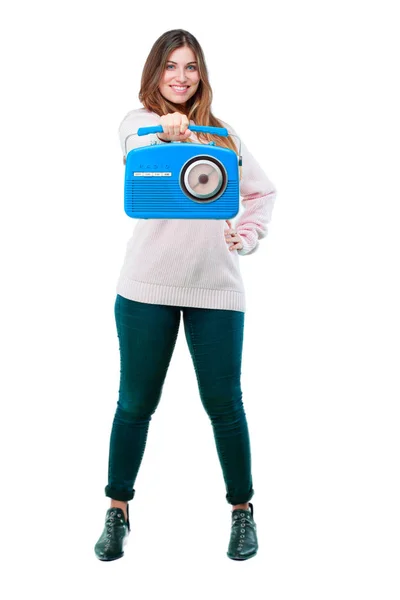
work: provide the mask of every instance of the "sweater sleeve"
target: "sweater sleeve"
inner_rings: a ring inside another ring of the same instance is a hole
[[[259,241],[267,236],[269,226],[276,197],[276,188],[264,172],[258,162],[250,152],[241,139],[242,169],[242,178],[240,182],[240,189],[241,203],[244,210],[236,217],[237,221],[233,226],[241,237],[243,242],[243,248],[237,251],[239,255],[253,254],[259,246]],[[230,134],[237,135],[235,130],[227,124],[225,124]],[[237,146],[239,150],[239,140],[236,138],[232,138]]]

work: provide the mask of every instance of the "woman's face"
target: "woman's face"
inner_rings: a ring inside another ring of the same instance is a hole
[[[182,47],[174,50],[170,55],[168,59],[163,77],[159,86],[160,93],[168,100],[176,104],[185,104],[189,98],[195,94],[200,80],[198,66],[195,55],[191,49],[186,47]],[[178,88],[184,87],[183,92]]]

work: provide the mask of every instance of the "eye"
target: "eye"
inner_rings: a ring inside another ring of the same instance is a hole
[[[192,69],[196,70],[196,66],[194,65],[189,65],[188,68],[194,68]],[[170,64],[167,65],[167,70],[170,67],[174,67],[174,65]]]

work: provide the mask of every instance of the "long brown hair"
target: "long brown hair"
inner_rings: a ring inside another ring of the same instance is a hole
[[[160,116],[170,113],[184,111],[188,119],[194,121],[195,125],[225,127],[211,112],[211,107],[213,95],[209,80],[207,67],[202,49],[196,38],[188,31],[181,29],[175,29],[166,32],[158,38],[151,49],[144,66],[142,74],[139,96],[140,101],[146,109]],[[158,89],[163,77],[168,58],[174,50],[182,47],[189,47],[195,55],[198,64],[200,80],[195,94],[187,102],[185,106],[171,102],[164,98]],[[233,138],[196,132],[197,137],[204,142],[214,141],[215,145],[228,148],[239,154]],[[185,140],[186,143],[191,143],[191,140]]]

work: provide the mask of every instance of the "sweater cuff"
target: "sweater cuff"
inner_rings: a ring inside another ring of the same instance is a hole
[[[155,143],[163,144],[164,143],[171,143],[171,140],[161,140],[158,136],[158,134],[154,134],[156,135],[156,139]]]
[[[243,244],[243,248],[236,251],[240,255],[245,255],[254,253],[258,247],[258,238],[257,233],[244,228],[238,227],[236,230],[238,234],[239,234]]]

